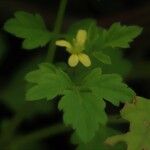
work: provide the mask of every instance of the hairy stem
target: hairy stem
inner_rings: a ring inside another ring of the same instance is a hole
[[[67,3],[68,0],[61,0],[59,7],[59,9],[57,15],[55,24],[54,29],[54,34],[59,34],[60,31],[62,26],[64,16]],[[48,50],[47,58],[46,59],[47,62],[52,62],[54,58],[56,48],[55,44],[55,40],[53,40],[50,44]]]

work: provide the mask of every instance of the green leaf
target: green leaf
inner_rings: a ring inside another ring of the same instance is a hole
[[[119,144],[114,147],[110,146],[105,144],[104,142],[106,139],[107,138],[110,136],[118,134],[119,133],[115,130],[105,126],[100,126],[98,132],[97,130],[96,134],[92,140],[87,143],[83,143],[80,139],[76,134],[73,134],[72,139],[73,144],[77,144],[78,145],[77,150],[125,150],[125,145],[121,144]]]
[[[27,74],[26,78],[28,82],[31,82],[35,84],[32,88],[27,91],[27,100],[33,100],[42,99],[44,98],[51,99],[58,95],[64,95],[60,102],[59,103],[59,109],[64,111],[64,121],[65,123],[73,126],[73,127],[80,136],[83,141],[87,141],[91,139],[94,135],[99,126],[99,123],[104,124],[105,124],[107,119],[104,110],[105,104],[103,100],[99,98],[96,98],[85,86],[85,88],[81,86],[77,87],[74,85],[72,83],[67,75],[59,69],[55,68],[53,65],[45,63],[39,65],[39,69],[31,72]],[[88,121],[91,120],[90,122]]]
[[[129,104],[126,104],[121,113],[122,117],[127,120],[130,121],[130,131],[125,134],[113,136],[107,139],[106,142],[107,143],[111,145],[113,145],[121,141],[127,142],[126,143],[128,148],[126,149],[129,150],[149,150],[150,148],[150,110],[150,102],[148,99],[140,98],[142,97],[137,97],[137,98],[133,104],[127,103]]]
[[[98,60],[105,64],[111,64],[111,60],[109,56],[104,54],[102,51],[98,51],[100,52],[93,52],[93,56]]]
[[[84,81],[85,86],[91,88],[91,89],[97,97],[101,97],[115,105],[118,106],[120,102],[130,102],[133,98],[135,95],[134,91],[130,89],[127,85],[122,82],[122,78],[119,75],[115,74],[105,74],[101,75],[99,68],[97,68],[93,70],[92,71],[89,75],[88,74]]]
[[[50,64],[45,63],[40,65],[38,70],[33,71],[26,76],[27,81],[34,83],[34,85],[29,91],[28,89],[27,95],[28,99],[33,100],[42,99],[44,98],[51,99],[58,95],[64,95],[62,99],[60,100],[59,105],[59,109],[64,111],[64,120],[65,124],[70,125],[75,129],[77,134],[78,134],[82,141],[86,142],[91,140],[94,136],[97,130],[98,130],[99,124],[105,124],[107,120],[105,109],[105,104],[103,100],[104,99],[108,100],[115,105],[119,105],[119,102],[123,101],[131,101],[135,93],[130,89],[123,83],[121,78],[117,75],[101,75],[101,69],[99,68],[93,69],[81,82],[81,80],[77,82],[79,83],[73,84],[69,77],[63,72],[59,69]]]
[[[103,75],[101,74],[101,70],[100,68],[96,68],[91,71],[83,80],[83,81],[78,82],[80,83],[74,87],[72,87],[72,90],[66,91],[65,90],[64,97],[60,100],[59,105],[59,109],[64,111],[64,122],[68,125],[72,125],[81,139],[82,141],[87,142],[91,140],[94,136],[96,131],[97,131],[99,124],[106,124],[105,104],[103,100],[104,99],[105,99],[118,106],[120,101],[121,102],[125,102],[130,101],[132,100],[134,96],[134,92],[129,88],[128,88],[126,84],[122,83],[122,80],[120,76],[112,74],[113,75]]]
[[[37,14],[34,15],[26,12],[20,11],[19,11],[15,13],[15,18],[12,18],[7,21],[4,26],[4,29],[8,32],[20,38],[22,38],[24,39],[23,44],[23,48],[28,49],[33,49],[38,47],[42,47],[46,45],[54,36],[54,35],[47,30],[43,20],[41,16]]]
[[[65,96],[63,97],[59,103],[59,109],[64,111],[64,122],[68,125],[72,125],[76,132],[84,143],[90,140],[94,137],[95,133],[98,129],[99,128],[99,124],[105,124],[107,120],[107,118],[105,112],[104,113],[105,104],[102,99],[98,98],[97,98],[89,91],[83,90],[83,91],[76,88],[76,89],[68,91],[65,92]]]
[[[64,90],[69,89],[71,85],[71,81],[70,79],[62,70],[55,68],[56,67],[52,65],[47,63],[43,63],[39,65],[39,69],[31,72],[27,74],[26,79],[29,82],[35,84],[27,91],[26,98],[28,100],[34,100],[45,99],[45,98],[48,100],[52,99],[58,95],[62,95],[64,91]]]
[[[137,36],[141,34],[142,30],[142,28],[137,26],[130,26],[122,25],[119,23],[114,23],[109,29],[107,32],[105,32],[106,35],[105,36],[106,40],[105,47],[120,48],[127,48],[129,47],[129,43],[133,41],[133,39],[137,37]]]

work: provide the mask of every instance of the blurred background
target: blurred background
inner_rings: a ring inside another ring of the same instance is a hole
[[[24,81],[24,77],[27,72],[36,68],[38,63],[41,63],[46,53],[46,48],[29,51],[22,49],[21,44],[21,40],[3,31],[3,26],[6,20],[13,16],[15,11],[21,10],[33,13],[39,13],[44,19],[48,28],[51,30],[56,16],[59,0],[0,0],[0,133],[1,131],[0,142],[1,145],[0,150],[3,150],[3,145],[7,144],[3,140],[3,134],[10,131],[14,128],[17,135],[22,135],[53,125],[62,121],[62,113],[58,112],[57,107],[57,102],[38,101],[36,102],[25,102],[24,97],[26,86],[26,82]],[[134,89],[139,96],[150,98],[150,25],[150,0],[68,0],[66,15],[63,26],[63,32],[66,31],[69,26],[76,21],[86,18],[95,18],[100,26],[108,28],[112,23],[117,22],[128,25],[138,25],[144,28],[142,35],[137,38],[131,45],[131,48],[125,50],[121,53],[112,56],[115,63],[114,69],[118,73],[122,74],[130,87]],[[38,150],[46,150],[50,149],[55,150],[60,149],[74,149],[74,146],[70,142],[70,131],[53,137],[48,136],[37,142],[32,142],[23,144],[14,150],[31,150],[36,148]],[[56,61],[63,60],[63,53],[56,54]]]

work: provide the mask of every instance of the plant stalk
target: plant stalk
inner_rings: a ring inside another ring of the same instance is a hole
[[[61,0],[59,7],[59,8],[56,19],[54,27],[54,29],[53,33],[55,34],[59,34],[61,30],[62,25],[64,17],[67,4],[67,1],[69,0]],[[47,62],[52,62],[54,58],[56,49],[55,40],[55,38],[49,45],[48,49],[48,53],[46,59]]]

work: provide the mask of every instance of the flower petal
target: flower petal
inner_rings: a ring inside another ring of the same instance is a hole
[[[58,46],[65,47],[66,47],[69,52],[70,52],[70,51],[72,48],[71,42],[70,44],[68,41],[63,40],[59,40],[54,43]]]
[[[78,64],[79,60],[78,55],[74,54],[73,54],[69,57],[68,62],[68,64],[72,67],[74,67]]]
[[[86,67],[92,66],[91,65],[91,61],[88,55],[84,54],[85,53],[80,53],[78,56],[80,62]]]
[[[87,38],[87,34],[86,30],[79,30],[77,33],[76,38],[76,42],[81,46],[83,46],[85,43]]]

